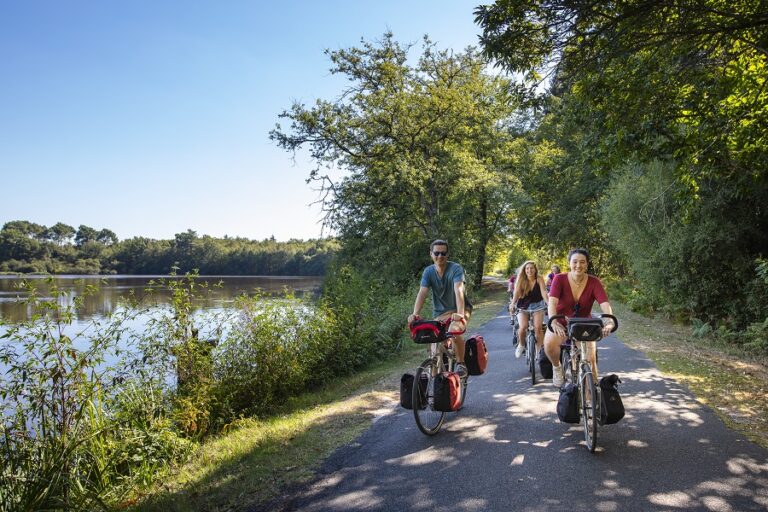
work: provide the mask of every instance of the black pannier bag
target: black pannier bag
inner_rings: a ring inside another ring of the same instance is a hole
[[[411,337],[415,343],[426,344],[439,342],[444,340],[447,338],[445,329],[447,328],[442,322],[431,320],[416,320],[410,325]]]
[[[625,409],[616,385],[622,381],[615,373],[601,378],[599,382],[601,393],[600,425],[605,425],[617,423],[625,416]]]
[[[537,357],[540,372],[543,379],[551,379],[553,376],[553,368],[552,364],[546,354],[543,347],[539,351]]]
[[[412,398],[412,392],[414,379],[414,375],[410,373],[406,373],[401,376],[400,391],[400,405],[406,409],[413,409]],[[427,375],[421,374],[421,392],[420,396],[426,397],[426,390],[428,382]],[[421,403],[419,408],[422,409],[425,407],[425,403]]]
[[[594,341],[600,339],[602,335],[603,323],[601,319],[593,318],[570,318],[568,324],[568,337],[577,341]]]
[[[572,383],[566,383],[561,389],[557,404],[557,415],[561,422],[568,423],[579,423],[578,396],[578,387]]]

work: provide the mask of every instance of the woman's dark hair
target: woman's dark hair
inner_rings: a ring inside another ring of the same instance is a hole
[[[590,265],[590,258],[589,253],[586,249],[582,248],[576,248],[569,251],[567,259],[570,262],[571,257],[575,254],[580,254],[586,257],[588,266]]]

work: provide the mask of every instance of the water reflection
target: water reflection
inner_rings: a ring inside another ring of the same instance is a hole
[[[127,275],[101,276],[62,275],[53,278],[54,285],[63,293],[59,300],[64,305],[71,303],[77,296],[83,299],[83,307],[78,309],[78,319],[82,321],[101,317],[113,312],[125,298],[132,297],[140,301],[156,304],[166,304],[170,302],[170,292],[167,286],[160,283],[162,279],[169,280],[170,276],[131,276]],[[266,276],[201,276],[195,280],[201,286],[196,288],[201,298],[194,303],[201,310],[222,308],[233,302],[235,298],[243,294],[282,294],[289,290],[299,296],[315,295],[322,284],[322,277]],[[0,317],[7,322],[20,322],[28,320],[33,313],[32,308],[20,301],[29,295],[27,291],[18,287],[23,279],[16,276],[0,276]],[[38,296],[43,297],[51,295],[47,276],[22,278],[33,284]],[[87,287],[98,288],[92,292],[85,293]]]

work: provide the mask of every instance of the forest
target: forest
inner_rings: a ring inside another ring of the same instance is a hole
[[[325,220],[339,234],[340,257],[359,272],[377,276],[383,288],[404,289],[428,263],[428,241],[442,237],[451,243],[451,258],[463,263],[475,286],[492,263],[507,257],[509,271],[526,259],[562,263],[569,248],[588,247],[593,257],[592,272],[613,283],[613,296],[638,310],[692,322],[700,332],[758,352],[768,349],[768,298],[764,292],[768,279],[768,179],[768,102],[766,58],[768,54],[768,10],[761,0],[725,4],[715,1],[591,2],[502,0],[475,8],[475,20],[481,29],[479,49],[441,50],[426,36],[421,45],[398,42],[392,33],[349,49],[328,51],[332,73],[346,77],[350,86],[335,99],[320,99],[310,106],[297,102],[284,111],[271,139],[288,151],[307,148],[317,164],[309,177],[325,189]],[[333,166],[347,171],[340,179],[325,171]]]
[[[141,237],[119,240],[113,231],[80,225],[77,229],[61,222],[49,227],[27,221],[7,221],[0,231],[0,273],[101,274],[167,275],[173,266],[180,273],[196,271],[202,275],[294,275],[299,276],[324,275],[328,264],[338,247],[336,241],[330,239],[277,241],[273,238],[257,241],[241,238],[199,236],[192,230],[176,234],[173,240],[158,240]]]

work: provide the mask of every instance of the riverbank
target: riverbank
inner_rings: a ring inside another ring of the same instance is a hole
[[[201,446],[188,464],[176,469],[166,478],[159,478],[163,483],[152,488],[142,503],[137,495],[129,504],[135,505],[130,510],[163,512],[244,510],[258,503],[275,498],[287,487],[310,479],[321,462],[337,448],[352,441],[382,415],[388,413],[398,403],[399,379],[404,369],[417,366],[424,358],[424,347],[406,342],[396,357],[377,364],[366,370],[332,383],[313,393],[303,395],[285,404],[280,413],[268,418],[247,418],[230,425],[223,434]],[[474,330],[497,314],[507,299],[505,287],[491,283],[485,287],[483,295],[474,299],[475,304],[470,330]]]
[[[379,417],[397,406],[399,378],[403,371],[416,365],[423,356],[423,349],[408,343],[398,357],[286,404],[283,412],[270,418],[242,420],[230,426],[225,433],[201,447],[190,463],[178,469],[150,492],[151,496],[131,510],[168,512],[186,510],[244,510],[279,496],[284,489],[310,479],[322,460],[339,447],[352,441]],[[645,352],[665,374],[688,386],[701,402],[711,406],[729,426],[743,433],[755,442],[768,448],[768,397],[768,373],[764,361],[741,358],[691,337],[690,328],[659,319],[653,320],[631,312],[621,305],[616,305],[616,312],[621,322],[620,338],[629,345]],[[472,323],[473,330],[498,314],[508,299],[502,286],[494,286],[483,299],[478,301]]]

